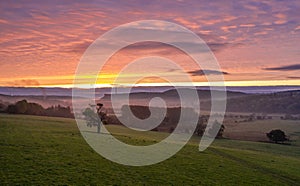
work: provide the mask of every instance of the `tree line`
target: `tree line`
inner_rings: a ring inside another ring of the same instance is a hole
[[[198,121],[195,132],[193,130],[192,123],[190,123],[190,118],[194,118],[198,116],[192,108],[183,108],[177,107],[171,108],[167,108],[166,116],[161,116],[165,113],[161,110],[164,108],[152,107],[151,109],[152,113],[151,120],[155,123],[161,119],[158,118],[163,118],[160,124],[151,130],[154,131],[167,132],[172,133],[177,126],[180,119],[185,125],[177,129],[177,132],[184,133],[189,133],[193,132],[195,135],[202,136],[204,133],[207,126],[207,122],[208,118],[201,116]],[[127,126],[138,129],[142,129],[146,126],[141,126],[142,124],[138,122],[133,118],[134,116],[142,120],[146,119],[151,116],[150,108],[145,106],[130,105],[123,105],[121,109],[121,114],[120,119],[126,122]],[[88,127],[97,126],[99,130],[100,123],[106,124],[125,125],[114,115],[108,115],[104,112],[100,110],[97,111],[97,113],[91,108],[86,108],[83,112],[84,117]],[[218,122],[218,121],[214,121],[208,133],[213,135],[214,131],[218,131],[216,137],[217,138],[222,138],[225,128],[226,127]],[[97,116],[102,113],[103,117]],[[186,113],[181,116],[181,112]],[[131,113],[132,111],[133,115]]]
[[[6,108],[2,110],[2,112],[10,114],[20,114],[31,115],[46,116],[59,117],[74,118],[74,116],[69,106],[65,107],[61,106],[62,105],[53,106],[46,108],[42,107],[41,105],[37,103],[29,102],[28,101],[24,99],[24,100],[19,101],[14,104],[9,104]]]

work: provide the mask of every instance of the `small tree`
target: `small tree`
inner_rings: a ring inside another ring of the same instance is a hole
[[[218,132],[216,136],[216,138],[221,138],[223,137],[224,129],[225,131],[225,126],[217,121],[218,120],[215,120],[212,126],[213,127],[209,129],[209,133],[211,134],[215,131],[218,130]]]
[[[266,134],[268,138],[272,141],[276,143],[281,142],[287,141],[288,139],[285,134],[284,131],[283,131],[279,129],[275,129],[277,130],[273,130]]]
[[[205,132],[206,126],[207,125],[203,124],[201,125],[197,125],[195,132],[195,134],[199,136],[203,136],[204,132]]]
[[[97,109],[97,113],[90,107],[86,108],[83,112],[84,118],[88,124],[86,125],[90,127],[97,126],[97,133],[100,133],[101,125],[104,120],[106,115],[105,113],[101,111],[103,104],[97,104],[98,108]]]
[[[195,130],[195,134],[199,136],[202,136],[204,133],[206,128],[205,119],[202,115],[200,118],[199,116],[199,118],[196,129]]]

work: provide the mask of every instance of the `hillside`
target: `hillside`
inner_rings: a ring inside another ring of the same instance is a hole
[[[154,185],[257,185],[297,185],[300,181],[300,148],[296,146],[291,146],[262,143],[225,140],[215,140],[212,146],[202,153],[198,151],[199,138],[195,137],[179,152],[171,158],[163,162],[154,165],[143,167],[133,167],[120,165],[109,161],[99,155],[89,147],[80,134],[74,120],[58,118],[12,115],[0,115],[0,165],[0,182],[4,185],[76,185]],[[108,129],[120,140],[130,144],[143,145],[154,143],[165,137],[168,134],[149,131],[144,133],[137,132],[133,133],[123,127],[107,125]]]
[[[300,91],[287,91],[285,92],[273,93],[269,94],[253,95],[249,95],[245,97],[235,98],[230,98],[227,103],[227,107],[229,111],[244,112],[267,113],[277,113],[296,114],[300,114]]]

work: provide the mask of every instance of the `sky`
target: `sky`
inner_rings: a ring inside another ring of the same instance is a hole
[[[250,0],[240,1],[227,0],[221,1],[181,0],[150,1],[142,0],[117,0],[81,1],[77,0],[55,1],[24,1],[0,1],[0,86],[17,86],[72,87],[75,71],[86,49],[100,36],[117,26],[135,21],[148,20],[161,20],[175,23],[190,29],[206,42],[215,56],[221,68],[218,72],[208,69],[199,69],[185,53],[173,47],[159,43],[139,43],[124,48],[113,55],[100,72],[96,83],[100,86],[110,86],[123,66],[137,59],[151,55],[158,55],[176,61],[197,85],[205,85],[206,78],[203,73],[213,75],[221,73],[224,77],[226,85],[235,86],[286,85],[300,85],[300,0],[283,1]],[[159,66],[156,70],[174,77],[181,76],[179,72],[168,66]],[[143,85],[161,85],[164,81],[156,77],[148,77],[139,82]],[[142,65],[140,69],[133,70],[127,77],[143,75],[147,74],[147,69]]]

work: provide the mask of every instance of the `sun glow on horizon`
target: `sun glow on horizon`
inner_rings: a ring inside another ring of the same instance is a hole
[[[49,84],[41,85],[35,86],[37,85],[21,86],[9,86],[12,87],[25,87],[50,88],[101,88],[122,87],[150,87],[175,86],[182,86],[182,87],[191,85],[190,83],[180,82],[175,83],[171,84],[167,82],[163,82],[165,83],[148,83],[126,84],[127,83],[119,84],[112,84],[108,83],[98,84],[80,84],[76,85],[72,84]],[[267,80],[235,81],[214,82],[208,83],[210,82],[193,82],[193,86],[200,86],[198,87],[205,86],[229,86],[236,87],[257,86],[300,86],[300,79],[298,80]]]

